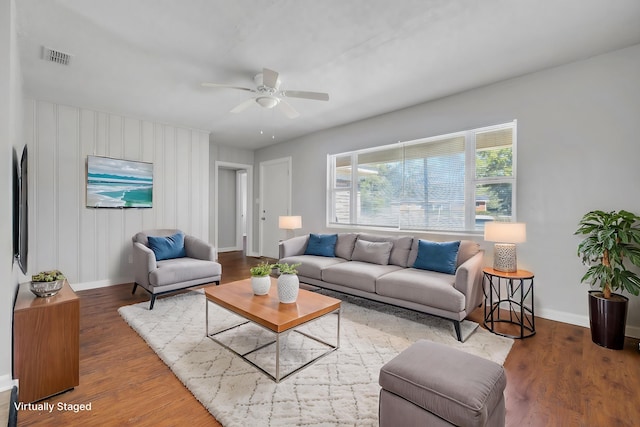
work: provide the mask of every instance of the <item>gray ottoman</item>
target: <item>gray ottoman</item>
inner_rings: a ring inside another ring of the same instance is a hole
[[[455,349],[444,345],[424,340],[419,340],[382,367],[380,371],[379,382],[381,387],[379,405],[379,426],[386,426],[505,426],[505,410],[504,391],[506,384],[506,375],[503,367],[491,361]]]

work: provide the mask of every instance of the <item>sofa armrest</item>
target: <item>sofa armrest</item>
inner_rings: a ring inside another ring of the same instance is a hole
[[[154,253],[151,249],[139,242],[133,242],[133,265],[135,282],[143,286],[149,286],[149,274],[157,268],[156,258]]]
[[[309,235],[300,236],[294,237],[290,239],[279,242],[279,260],[287,257],[299,255],[303,255],[306,249],[309,239]]]
[[[216,261],[217,257],[217,253],[215,247],[207,242],[190,235],[186,235],[184,243],[187,257],[204,260],[212,261]]]
[[[482,283],[482,269],[484,258],[484,251],[481,250],[457,268],[454,287],[459,291],[465,295],[465,308],[468,315],[476,309],[481,302],[483,296]]]

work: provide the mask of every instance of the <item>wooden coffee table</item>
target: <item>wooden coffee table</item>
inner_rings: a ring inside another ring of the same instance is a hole
[[[271,278],[272,283],[269,294],[261,296],[253,295],[250,278],[218,286],[212,286],[205,288],[206,304],[206,333],[209,338],[240,357],[258,369],[276,382],[280,381],[301,370],[339,348],[340,332],[340,310],[341,300],[301,289],[295,303],[285,304],[279,302],[277,294],[277,279]],[[289,331],[296,332],[316,341],[328,347],[327,351],[289,372],[284,375],[280,372],[280,336]],[[251,322],[275,334],[275,340],[243,353],[238,352],[216,338],[220,334],[239,327]],[[336,343],[332,344],[295,328],[325,316],[332,313],[337,313]],[[209,332],[209,305],[210,301],[240,316],[246,320],[230,327],[213,332]],[[275,343],[276,348],[275,375],[269,372],[246,357],[246,356]]]

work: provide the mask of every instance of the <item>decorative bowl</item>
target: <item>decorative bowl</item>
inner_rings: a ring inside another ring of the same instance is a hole
[[[30,289],[32,293],[39,297],[48,297],[53,296],[59,292],[63,285],[65,279],[46,282],[36,282],[32,281],[30,285]]]

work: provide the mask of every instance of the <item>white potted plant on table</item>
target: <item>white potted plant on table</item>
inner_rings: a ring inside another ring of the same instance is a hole
[[[295,303],[297,299],[299,288],[299,280],[296,268],[302,264],[299,263],[291,265],[285,263],[280,263],[273,266],[279,269],[280,275],[278,278],[278,295],[280,303]]]
[[[261,262],[261,263],[255,266],[250,268],[252,290],[255,295],[264,295],[268,294],[270,289],[271,283],[271,279],[269,276],[273,268],[273,265],[265,262]]]

